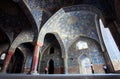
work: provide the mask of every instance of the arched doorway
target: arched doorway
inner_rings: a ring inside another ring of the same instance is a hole
[[[99,43],[95,40],[87,37],[81,37],[83,36],[79,37],[72,43],[72,44],[69,49],[68,58],[68,69],[69,73],[73,73],[73,69],[74,71],[74,75],[75,73],[79,74],[77,73],[84,74],[89,74],[96,73],[94,74],[99,73],[105,73],[103,69],[103,65],[106,64],[105,61],[104,56],[102,52],[102,50]],[[72,61],[71,59],[72,57]]]
[[[84,54],[81,56],[80,55],[79,62],[79,70],[81,74],[92,74],[91,63],[90,59]]]
[[[48,74],[54,74],[54,61],[52,59],[49,61],[49,65]]]
[[[49,33],[45,35],[44,42],[44,47],[41,52],[41,57],[40,61],[41,59],[40,66],[40,70],[39,68],[40,73],[41,73],[45,74],[45,70],[48,65],[50,67],[48,68],[47,68],[49,72],[47,73],[50,74],[63,74],[64,72],[64,64],[62,56],[62,51],[60,43],[56,36],[53,34]]]
[[[22,71],[23,64],[24,60],[24,56],[22,52],[18,49],[16,49],[14,54],[11,59],[9,66],[7,70],[8,73],[21,73]]]

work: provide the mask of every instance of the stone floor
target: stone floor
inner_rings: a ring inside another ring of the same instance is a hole
[[[46,75],[46,74],[41,75],[43,74],[37,75],[33,75],[19,74],[0,74],[0,79],[120,79],[120,75],[118,74],[101,74],[87,75],[78,75],[80,74],[72,75],[74,74],[69,75],[63,74],[65,75],[61,74],[48,75],[50,74]]]

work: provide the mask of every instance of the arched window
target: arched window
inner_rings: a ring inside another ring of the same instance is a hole
[[[54,47],[51,47],[50,50],[50,54],[54,54]]]
[[[2,60],[4,60],[6,55],[7,54],[3,53],[0,58]]]
[[[89,48],[88,47],[88,46],[87,42],[82,41],[78,41],[80,42],[77,42],[76,47],[78,50],[85,49]]]

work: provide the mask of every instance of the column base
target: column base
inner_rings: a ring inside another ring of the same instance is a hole
[[[30,74],[33,75],[38,75],[40,74],[36,71],[31,71]]]

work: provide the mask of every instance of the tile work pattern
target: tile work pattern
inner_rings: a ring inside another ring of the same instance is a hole
[[[105,62],[102,51],[101,50],[100,44],[96,41],[92,39],[84,37],[81,37],[79,38],[74,42],[73,43],[70,47],[69,49],[68,56],[68,65],[70,66],[74,66],[78,65],[81,60],[80,61],[80,56],[85,55],[90,59],[92,64],[105,64]],[[89,48],[79,50],[76,46],[76,45],[79,41],[83,41],[87,43],[88,47]]]
[[[57,33],[60,37],[66,49],[67,48],[68,48],[71,42],[76,38],[80,36],[84,36],[94,39],[99,42],[98,33],[97,35],[96,27],[97,27],[95,23],[95,15],[97,12],[99,16],[100,14],[96,10],[92,10],[92,8],[90,8],[87,10],[88,5],[87,7],[82,7],[81,9],[81,6],[73,6],[72,8],[70,7],[61,9],[48,20],[43,27],[40,32],[38,39],[39,41],[43,42],[44,38],[44,36],[48,33]]]

